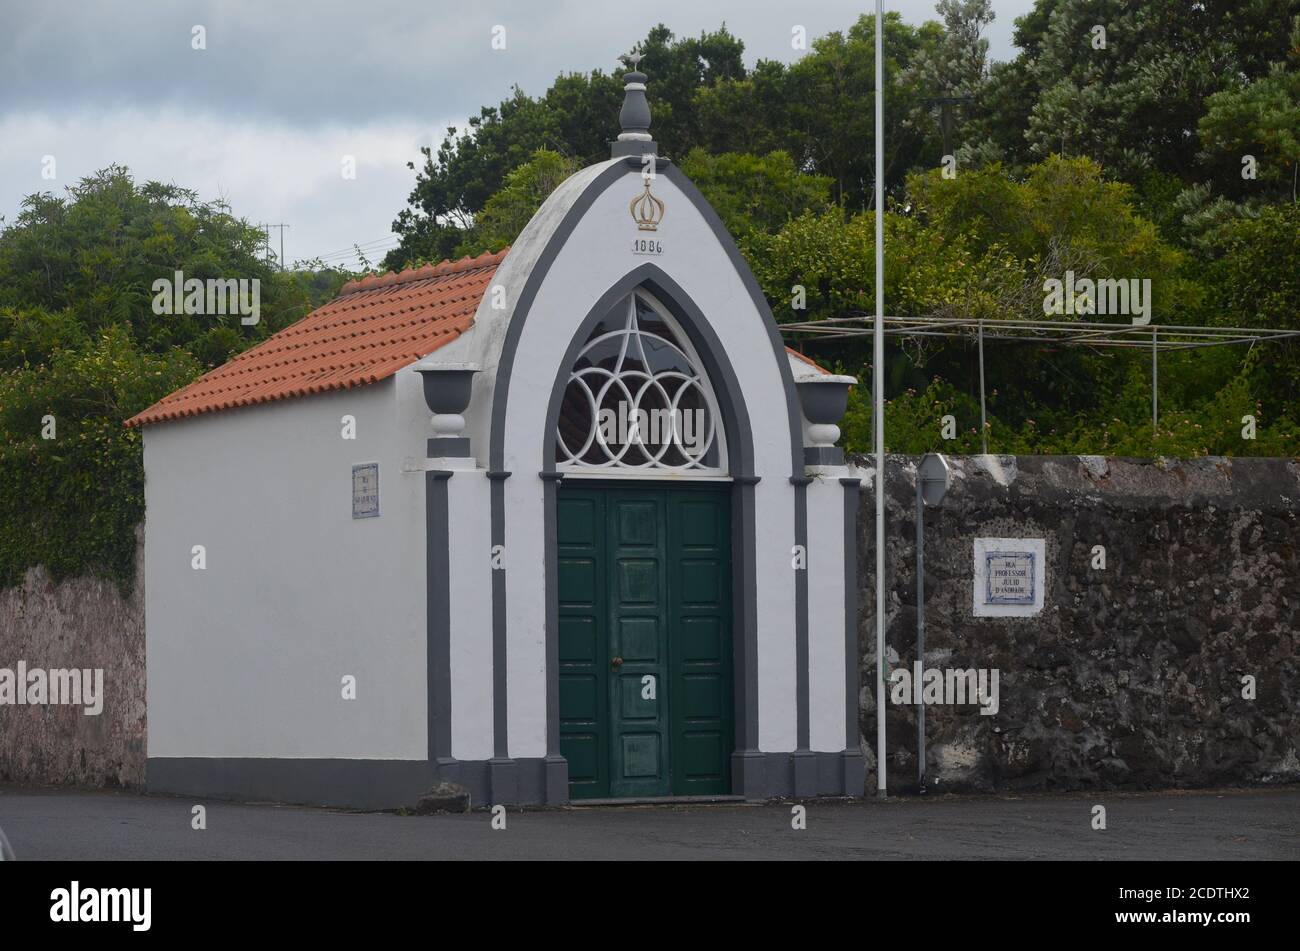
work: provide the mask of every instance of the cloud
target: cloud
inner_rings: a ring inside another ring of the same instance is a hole
[[[40,0],[0,0],[0,214],[12,221],[24,194],[58,189],[112,162],[129,166],[138,179],[156,178],[196,190],[203,199],[226,197],[235,213],[254,221],[289,223],[285,251],[291,261],[367,243],[380,253],[396,241],[389,230],[415,182],[406,161],[420,162],[419,146],[438,143],[447,125],[464,126],[466,117],[509,96],[512,85],[539,96],[561,72],[615,71],[618,57],[660,21],[682,37],[725,26],[745,43],[748,63],[763,57],[790,61],[800,54],[790,49],[791,27],[798,22],[811,38],[848,27],[873,5],[857,0],[824,0],[813,9],[783,0],[732,0],[722,5],[693,0],[659,0],[653,5],[602,0],[431,2],[404,0]],[[1009,57],[1012,19],[1030,8],[1033,0],[998,0],[990,40],[995,58]],[[893,0],[886,5],[914,24],[936,17],[932,0]],[[357,179],[349,182],[339,174],[341,157],[356,155]],[[41,157],[56,157],[58,180],[41,179]],[[506,50],[491,49],[492,29],[505,26]],[[206,50],[191,46],[194,26],[204,27]]]
[[[723,4],[702,4],[694,0],[659,0],[654,4],[577,0],[554,2],[479,0],[469,3],[357,0],[104,0],[0,0],[7,7],[0,36],[0,113],[16,110],[64,111],[73,105],[101,109],[174,107],[241,117],[273,116],[283,123],[308,126],[323,121],[362,123],[375,118],[417,118],[428,114],[466,116],[507,96],[513,84],[539,95],[560,72],[617,69],[617,58],[661,21],[681,37],[726,26],[745,43],[748,62],[763,57],[792,60],[791,26],[801,23],[810,37],[847,28],[872,5],[858,0],[826,0],[812,9],[783,0],[736,0]],[[1008,56],[1012,16],[1028,10],[1031,0],[1000,0],[991,32],[994,56]],[[932,0],[894,0],[886,5],[914,23],[937,18]],[[505,27],[506,49],[492,49],[492,30]],[[192,49],[194,26],[204,27],[206,49]]]
[[[414,178],[405,163],[419,159],[419,146],[431,143],[446,123],[425,125],[409,121],[386,120],[351,126],[328,123],[311,129],[211,115],[191,115],[170,107],[155,112],[127,109],[59,116],[20,114],[0,118],[0,180],[8,184],[0,212],[12,222],[22,196],[38,191],[59,192],[85,175],[113,163],[128,165],[137,181],[156,179],[196,190],[202,199],[225,198],[236,214],[257,222],[286,222],[285,253],[290,261],[347,249],[354,243],[397,243],[390,231],[391,220],[404,204]],[[345,179],[342,172],[344,156],[355,158],[356,179]],[[54,157],[55,180],[41,178],[46,155]]]

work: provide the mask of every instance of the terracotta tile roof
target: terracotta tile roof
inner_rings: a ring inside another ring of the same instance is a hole
[[[498,252],[404,271],[369,276],[345,285],[332,301],[126,421],[129,428],[226,409],[378,382],[448,343],[470,328],[480,300],[508,250]]]
[[[808,365],[824,375],[832,375],[830,371],[818,364],[810,358],[803,354],[787,346],[786,350],[789,355]]]

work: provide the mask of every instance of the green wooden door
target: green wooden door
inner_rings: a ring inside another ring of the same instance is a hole
[[[728,492],[671,490],[667,494],[669,559],[670,711],[672,722],[672,772],[673,795],[714,795],[731,793],[730,760],[734,747],[731,628],[730,498]]]
[[[561,749],[569,764],[571,798],[725,794],[731,792],[729,765],[733,745],[729,493],[718,487],[599,486],[581,483],[560,488],[557,514]]]

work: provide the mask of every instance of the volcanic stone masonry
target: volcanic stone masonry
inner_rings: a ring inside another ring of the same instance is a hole
[[[925,517],[925,667],[1000,669],[1000,710],[984,717],[976,706],[928,706],[926,788],[936,791],[965,791],[1187,787],[1300,781],[1300,631],[1296,622],[1300,598],[1300,465],[1289,459],[1120,460],[1097,457],[955,457],[948,497]],[[915,458],[899,456],[888,461],[887,665],[911,668],[916,658]],[[1025,618],[975,618],[972,609],[972,556],[975,537],[1043,538],[1046,551],[1046,599],[1041,615]],[[861,725],[870,772],[874,774],[875,585],[872,482],[864,478],[858,527],[862,663]],[[915,707],[887,705],[890,790],[917,789]],[[1096,545],[1105,546],[1105,569],[1092,568]],[[1245,676],[1255,678],[1255,699],[1243,698]]]
[[[146,693],[143,580],[143,526],[137,528],[136,580],[132,590],[124,595],[112,582],[93,577],[77,577],[54,582],[43,568],[28,568],[22,585],[0,591],[0,668],[15,669],[21,660],[30,669],[103,669],[103,707],[99,715],[86,715],[82,706],[64,704],[0,705],[0,782],[139,788],[144,785],[146,753]]]

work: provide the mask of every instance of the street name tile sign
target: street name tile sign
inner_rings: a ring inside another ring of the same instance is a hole
[[[1044,539],[976,538],[974,544],[973,586],[973,614],[978,617],[1032,616],[1041,612],[1044,603],[1045,575]]]
[[[354,519],[378,517],[380,513],[379,508],[379,489],[378,462],[352,466],[352,515]]]

